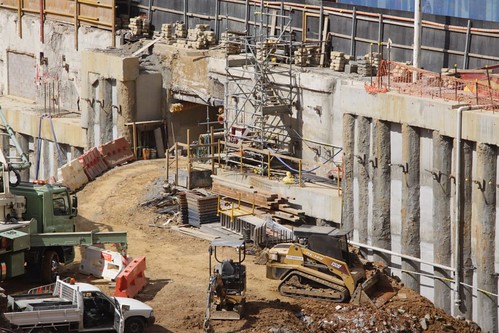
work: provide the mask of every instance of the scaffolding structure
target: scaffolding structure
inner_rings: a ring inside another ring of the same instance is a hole
[[[292,138],[290,137],[292,108],[296,95],[293,73],[293,60],[292,56],[293,42],[290,26],[291,20],[290,16],[282,16],[261,6],[259,11],[255,13],[255,23],[253,36],[247,34],[243,35],[226,31],[223,35],[226,54],[225,106],[224,115],[225,141],[233,145],[225,145],[226,156],[230,159],[230,155],[236,153],[234,146],[248,147],[271,151],[282,154],[292,154],[293,148]],[[250,164],[263,163],[267,157],[262,154],[256,154]],[[276,27],[277,20],[281,20],[281,27]],[[242,154],[239,148],[237,153]]]

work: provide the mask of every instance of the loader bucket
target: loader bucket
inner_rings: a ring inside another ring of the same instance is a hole
[[[379,270],[375,274],[361,284],[358,285],[353,294],[351,298],[351,303],[359,305],[369,305],[375,308],[379,308],[392,298],[396,293],[390,283],[386,275],[382,274]]]
[[[231,310],[213,310],[215,311],[211,311],[210,318],[210,319],[219,320],[240,320],[241,318],[241,311]]]

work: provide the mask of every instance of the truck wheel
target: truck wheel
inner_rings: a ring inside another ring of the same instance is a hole
[[[56,251],[50,250],[45,252],[44,257],[42,261],[41,272],[42,282],[47,283],[52,283],[56,281],[56,278],[59,272],[59,257]]]
[[[131,318],[127,320],[125,324],[125,328],[124,332],[127,333],[142,333],[144,329],[144,325],[143,321],[139,318]]]

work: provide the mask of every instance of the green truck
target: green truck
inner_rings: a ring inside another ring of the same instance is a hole
[[[125,250],[127,245],[127,234],[123,232],[76,232],[75,219],[77,212],[77,201],[76,196],[70,196],[66,187],[57,185],[25,183],[21,182],[18,186],[11,188],[11,192],[20,200],[25,199],[25,211],[22,215],[22,219],[18,220],[10,214],[4,222],[0,222],[0,263],[2,280],[8,279],[25,274],[28,271],[41,278],[42,282],[49,283],[55,281],[60,263],[65,264],[73,262],[75,257],[75,245],[86,245],[113,243]],[[2,193],[0,193],[0,211],[2,208]],[[4,205],[3,210],[9,215],[9,209]]]
[[[0,148],[0,280],[10,279],[30,272],[39,277],[45,283],[51,283],[55,281],[58,274],[59,263],[66,264],[73,262],[75,257],[75,246],[81,245],[104,244],[112,243],[125,250],[127,246],[127,234],[123,232],[76,232],[75,218],[77,214],[77,199],[75,195],[71,195],[66,187],[54,184],[46,184],[42,181],[28,182],[20,182],[19,170],[29,168],[30,164],[25,154],[20,148],[13,132],[0,109],[0,118],[8,135],[15,146],[19,156],[15,158],[7,157],[4,151]]]

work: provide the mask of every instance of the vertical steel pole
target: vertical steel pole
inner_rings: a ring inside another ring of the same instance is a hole
[[[187,16],[188,4],[188,0],[184,0],[183,3],[183,15],[184,23],[186,27],[187,30],[188,28]]]
[[[246,36],[249,36],[249,0],[246,0],[245,7],[245,24]]]
[[[75,31],[74,42],[75,50],[78,50],[78,43],[79,45],[78,39],[79,21],[79,12],[80,10],[79,5],[79,1],[77,0],[75,0],[75,5],[74,3],[75,9],[74,16],[74,27]]]
[[[112,19],[111,25],[112,24],[111,30],[112,28],[112,39],[111,44],[112,48],[115,48],[116,46],[116,1],[114,0],[112,0],[112,7],[111,11]]]
[[[40,0],[39,3],[40,10],[39,14],[40,24],[40,40],[43,45],[44,43],[44,0]]]
[[[463,69],[468,69],[469,53],[471,40],[471,20],[468,20],[467,24],[466,39],[465,49],[464,53],[463,62]]]
[[[322,50],[323,36],[322,31],[323,33],[323,27],[322,29],[323,23],[323,18],[324,12],[323,1],[321,0],[320,6],[319,29],[319,41],[321,50]]]
[[[382,43],[384,38],[384,27],[383,18],[383,14],[380,13],[379,15],[378,28],[378,43]]]
[[[421,53],[421,45],[422,23],[422,7],[421,0],[415,0],[414,17],[414,25],[413,60],[413,65],[416,69],[421,67],[420,61]],[[418,73],[414,70],[413,77],[413,81],[416,81],[418,77]]]
[[[220,12],[219,0],[216,0],[215,3],[215,35],[218,41],[220,39],[219,22],[219,10]]]
[[[190,135],[190,129],[187,129],[187,178],[187,189],[190,190],[191,188],[191,154]]]
[[[209,149],[211,161],[211,167],[212,175],[213,175],[215,170],[214,159],[214,129],[212,125],[210,128],[210,144]]]
[[[354,58],[355,56],[355,52],[356,48],[355,41],[357,24],[356,15],[356,9],[357,8],[353,7],[352,16],[352,23],[351,38],[350,53]]]

